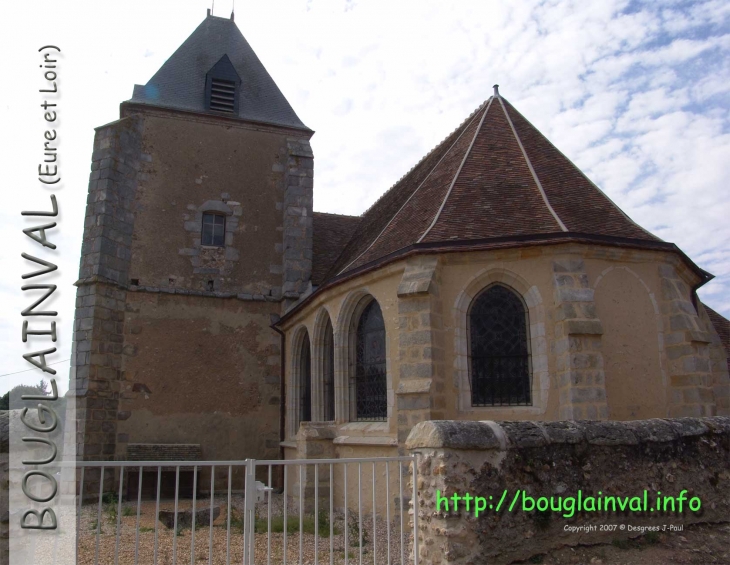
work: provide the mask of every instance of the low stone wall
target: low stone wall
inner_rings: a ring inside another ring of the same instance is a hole
[[[7,565],[9,562],[9,454],[9,411],[0,411],[0,565]]]
[[[405,446],[419,456],[418,480],[419,555],[422,563],[496,564],[525,559],[559,546],[600,543],[641,535],[638,526],[678,527],[692,523],[730,521],[730,417],[716,417],[618,422],[592,421],[526,422],[424,421],[413,428]],[[592,503],[597,510],[599,497],[640,497],[628,503],[642,511],[587,511]],[[563,517],[570,510],[522,511],[523,495],[526,506],[544,496],[557,509],[558,497],[574,509],[570,518]],[[467,513],[463,498],[455,512],[453,494],[485,497],[479,518],[474,516],[474,499]],[[660,512],[656,505],[657,491],[676,498],[674,513],[667,502]],[[699,497],[702,505],[697,513],[689,509],[689,499]],[[442,502],[437,512],[437,492],[449,498],[449,512]],[[580,526],[596,526],[596,531],[569,531]],[[683,490],[686,498],[679,513],[677,498]],[[580,490],[582,510],[578,512],[577,501]],[[617,526],[601,532],[601,525]],[[517,495],[512,512],[509,508]]]

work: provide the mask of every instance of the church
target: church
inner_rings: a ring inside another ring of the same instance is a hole
[[[71,393],[77,397],[79,459],[135,459],[144,450],[153,458],[223,460],[376,456],[401,454],[410,429],[422,420],[621,420],[730,414],[730,322],[700,302],[696,290],[713,278],[672,243],[662,241],[631,220],[500,93],[499,88],[360,216],[314,212],[315,161],[309,141],[315,133],[300,120],[232,19],[209,15],[145,85],[135,85],[131,99],[121,103],[119,119],[95,130],[75,316]]]

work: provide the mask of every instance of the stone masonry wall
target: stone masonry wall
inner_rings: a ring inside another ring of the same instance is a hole
[[[419,422],[442,417],[445,409],[444,390],[444,360],[443,327],[439,282],[438,257],[419,256],[408,260],[398,291],[399,339],[399,378],[396,393],[396,402],[398,417],[398,444],[403,445],[412,427]]]
[[[296,458],[314,460],[319,459],[336,458],[336,451],[333,442],[337,432],[331,424],[319,422],[301,422],[299,431],[297,435],[297,451]],[[320,500],[320,508],[325,508],[329,501],[330,483],[328,470],[323,465],[316,474],[314,465],[304,465],[300,471],[298,467],[290,467],[290,484],[292,496],[297,499],[300,487],[299,480],[302,479],[302,491],[304,498],[305,512],[314,512],[315,482],[319,483],[317,491]]]
[[[432,564],[504,564],[527,559],[565,545],[604,543],[641,535],[627,526],[681,525],[697,522],[724,522],[730,518],[730,417],[712,417],[613,422],[588,421],[520,422],[432,421],[419,423],[408,437],[407,448],[418,456],[418,529],[420,562]],[[591,496],[639,497],[640,505],[646,489],[648,510],[607,512],[576,511],[567,519],[564,511],[522,511],[522,494],[536,500],[544,496],[556,509],[558,497],[577,497],[580,490],[585,506]],[[485,497],[490,505],[477,519],[473,508],[465,512],[463,499],[455,512],[451,498],[449,509],[436,507],[437,490],[443,496],[468,494]],[[685,501],[681,512],[655,508],[657,491],[676,498],[683,490],[686,498],[700,497],[702,507],[694,513]],[[603,524],[623,524],[626,530],[570,532],[565,527]],[[498,512],[496,508],[505,490],[505,501]],[[508,509],[517,495],[512,512]]]
[[[220,367],[215,377],[239,389],[261,389],[261,394],[248,394],[235,412],[236,425],[255,417],[267,433],[254,433],[259,457],[278,447],[277,419],[247,413],[249,403],[257,403],[256,410],[275,411],[278,402],[279,367],[278,337],[268,328],[272,314],[281,313],[281,299],[293,301],[308,290],[311,273],[313,157],[307,138],[260,134],[267,151],[279,144],[273,168],[260,166],[244,186],[265,193],[255,210],[249,210],[249,240],[262,225],[267,231],[258,243],[268,246],[249,291],[226,287],[222,281],[239,263],[238,251],[257,250],[254,240],[244,248],[244,234],[236,231],[247,212],[243,205],[245,193],[234,195],[205,189],[207,162],[202,155],[200,169],[191,169],[197,149],[191,144],[191,159],[179,157],[180,151],[165,151],[164,137],[179,130],[212,137],[210,124],[166,120],[135,113],[97,129],[94,142],[76,306],[72,352],[71,393],[77,396],[77,451],[79,459],[100,460],[122,455],[126,444],[144,431],[149,442],[159,440],[154,433],[175,435],[148,423],[168,410],[174,396],[174,375],[155,352],[168,334],[155,335],[152,326],[165,324],[156,318],[163,308],[148,307],[143,321],[135,309],[138,304],[164,303],[169,310],[173,298],[191,317],[175,327],[186,327],[187,352],[200,351],[201,343],[230,342],[231,357],[224,348],[211,354],[214,361],[235,357],[237,365]],[[202,213],[210,210],[226,214],[226,249],[202,249],[198,243]],[[169,262],[158,269],[161,245],[144,245],[159,227],[154,214],[161,219],[176,216],[176,226],[185,220],[181,244],[170,245]],[[174,200],[181,182],[189,192],[201,191],[201,199]],[[143,365],[156,373],[151,382],[139,383],[136,374]],[[151,353],[144,351],[135,340],[142,325],[150,331],[145,334]],[[250,131],[236,130],[230,141],[245,147]],[[249,446],[244,436],[220,456],[233,459],[234,450]],[[215,176],[216,190],[231,190],[228,176]],[[216,253],[215,272],[199,255]],[[96,489],[95,478],[86,474],[86,489]],[[129,409],[127,405],[142,397],[146,406]],[[170,190],[169,209],[158,199]],[[201,400],[213,403],[211,387]],[[215,279],[214,289],[204,286],[208,278]],[[260,217],[253,213],[261,207],[266,213]],[[180,167],[168,166],[178,158]],[[207,312],[199,312],[206,299]],[[185,211],[173,208],[187,204]],[[179,178],[182,169],[189,177]],[[245,257],[262,259],[254,253]]]
[[[726,352],[720,337],[715,329],[704,308],[702,306],[700,319],[708,330],[711,342],[709,346],[709,352],[712,381],[712,386],[716,408],[716,414],[722,416],[730,416],[730,368],[728,362],[728,353]]]
[[[555,287],[556,320],[555,331],[555,347],[559,393],[559,415],[561,419],[572,420],[584,419],[603,420],[608,419],[601,341],[603,327],[597,316],[594,301],[594,290],[590,288],[583,260],[576,258],[561,258],[553,261],[553,279]]]
[[[77,396],[77,458],[85,460],[112,459],[115,451],[122,360],[123,326],[134,216],[133,207],[138,175],[143,157],[141,148],[142,120],[131,116],[97,129],[92,160],[77,295],[72,350],[71,393]],[[94,477],[90,474],[86,485],[94,489]]]
[[[664,341],[668,364],[669,383],[668,400],[668,411],[670,417],[692,416],[690,417],[709,416],[716,414],[715,400],[712,387],[713,379],[710,366],[710,334],[704,330],[691,299],[691,289],[678,273],[673,265],[659,265],[662,298],[661,303],[661,312],[664,319]]]
[[[298,299],[300,295],[308,290],[310,284],[312,263],[313,209],[313,154],[309,142],[305,139],[289,138],[287,142],[289,156],[287,165],[288,169],[284,199],[284,216],[283,292],[284,298],[293,301]]]

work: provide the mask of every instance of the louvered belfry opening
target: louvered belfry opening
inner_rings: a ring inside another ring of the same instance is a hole
[[[220,79],[212,78],[211,83],[210,109],[217,111],[235,113],[235,108],[236,86],[234,82]]]
[[[509,289],[501,285],[493,285],[481,293],[475,300],[471,307],[469,317],[470,375],[472,406],[531,405],[531,382],[526,310],[520,298]]]
[[[233,65],[226,54],[210,69],[206,76],[206,83],[205,98],[206,108],[211,111],[224,113],[238,115],[241,80]]]

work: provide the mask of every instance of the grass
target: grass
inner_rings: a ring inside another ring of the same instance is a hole
[[[117,506],[114,504],[105,504],[104,507],[104,512],[107,518],[111,522],[115,522],[117,518]]]
[[[155,528],[142,526],[139,529],[140,532],[143,533],[153,532]]]
[[[131,516],[136,516],[136,509],[133,507],[129,506],[125,506],[122,510],[122,515],[126,517]]]
[[[116,504],[118,501],[118,495],[112,492],[107,492],[102,494],[102,503],[105,504]]]
[[[316,530],[317,522],[313,516],[304,516],[301,526],[304,533],[314,535]],[[320,513],[318,524],[320,537],[329,537],[330,531],[330,526],[328,518],[326,514]],[[298,516],[287,517],[286,529],[288,534],[295,534],[299,532],[300,528],[300,522]],[[283,516],[277,516],[271,518],[271,533],[284,533],[284,521]],[[268,533],[268,518],[257,518],[254,527],[256,533]],[[339,533],[338,528],[333,528],[335,534]]]
[[[360,547],[360,536],[362,533],[362,544],[364,545],[368,543],[368,535],[366,530],[360,531],[359,517],[358,517],[353,514],[349,514],[347,527],[348,527],[348,542],[355,547]]]

